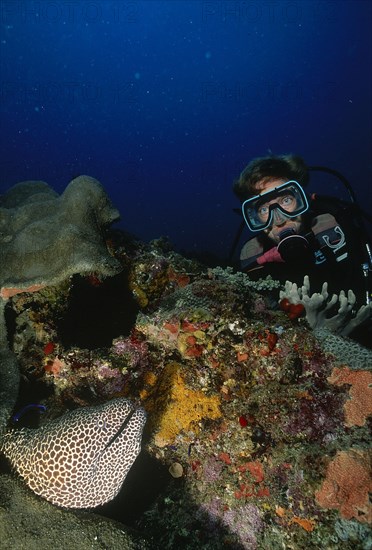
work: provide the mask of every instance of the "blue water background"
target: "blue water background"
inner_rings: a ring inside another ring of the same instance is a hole
[[[302,155],[309,165],[322,164],[341,171],[348,178],[365,210],[372,212],[371,159],[371,2],[362,0],[229,1],[126,1],[2,0],[1,5],[1,30],[0,193],[21,180],[42,179],[61,192],[74,176],[86,173],[99,179],[122,214],[121,227],[146,240],[167,235],[177,249],[226,258],[241,219],[232,210],[239,205],[231,190],[232,183],[249,160],[260,154],[293,152]],[[330,176],[317,175],[310,189],[347,198],[343,185]]]

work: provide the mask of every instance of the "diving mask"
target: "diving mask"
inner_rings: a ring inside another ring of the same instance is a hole
[[[292,180],[282,184],[277,187],[259,195],[257,195],[245,201],[242,205],[242,212],[246,223],[251,231],[260,231],[273,225],[273,222],[282,223],[287,219],[294,218],[302,214],[308,209],[309,205],[304,191],[298,182]]]

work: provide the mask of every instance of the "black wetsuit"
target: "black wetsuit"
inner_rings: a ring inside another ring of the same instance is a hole
[[[303,228],[301,235],[305,236],[308,244],[306,253],[302,253],[301,249],[294,251],[293,258],[282,261],[278,254],[274,255],[266,261],[264,254],[276,248],[276,244],[263,232],[248,241],[242,248],[240,258],[242,270],[248,273],[251,278],[258,279],[269,275],[283,283],[287,280],[302,285],[305,274],[309,276],[311,289],[311,293],[320,291],[323,282],[328,282],[328,290],[330,294],[352,289],[357,297],[357,302],[359,306],[366,303],[366,281],[361,267],[364,260],[363,247],[363,236],[356,227],[345,218],[343,223],[332,214],[327,212],[323,213],[308,211],[302,216]]]

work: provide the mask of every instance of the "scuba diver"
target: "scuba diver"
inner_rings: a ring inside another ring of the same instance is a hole
[[[352,289],[356,296],[358,305],[368,304],[372,301],[371,288],[372,259],[370,242],[362,220],[362,212],[356,204],[354,196],[351,189],[351,203],[327,196],[307,195],[304,190],[309,180],[309,170],[322,170],[333,174],[348,183],[339,173],[333,170],[321,167],[308,168],[301,156],[291,155],[274,155],[253,159],[246,167],[234,183],[233,190],[242,203],[242,212],[245,223],[255,236],[246,242],[240,253],[241,270],[249,274],[250,278],[257,279],[270,275],[283,283],[287,280],[302,285],[305,275],[309,276],[312,292],[319,292],[322,285],[326,280],[330,294]]]

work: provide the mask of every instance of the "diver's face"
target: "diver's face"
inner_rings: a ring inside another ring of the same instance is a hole
[[[302,216],[298,216],[294,218],[286,218],[279,210],[275,209],[273,213],[273,224],[264,230],[267,236],[276,243],[279,243],[280,239],[279,234],[285,229],[293,229],[296,233],[300,233],[302,222]],[[258,194],[262,194],[271,190],[286,182],[288,180],[278,179],[273,179],[268,181],[258,183],[256,187]]]

